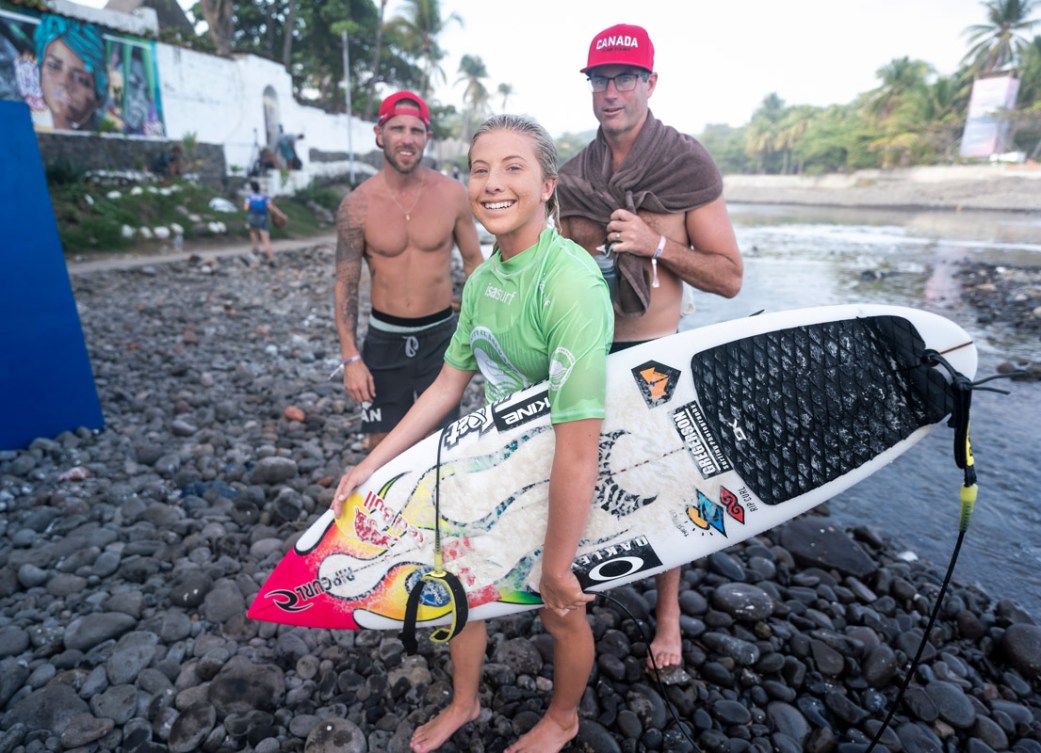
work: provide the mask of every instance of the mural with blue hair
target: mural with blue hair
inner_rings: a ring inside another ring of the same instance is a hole
[[[100,132],[160,139],[166,137],[155,41],[120,33],[93,23],[53,13],[11,7],[6,1],[0,0],[0,100],[22,100],[28,106],[34,127],[39,130]]]
[[[37,60],[40,67],[40,80],[43,97],[54,119],[53,128],[63,130],[96,130],[99,117],[107,96],[108,80],[105,46],[100,31],[92,24],[51,14],[43,14],[34,36]]]

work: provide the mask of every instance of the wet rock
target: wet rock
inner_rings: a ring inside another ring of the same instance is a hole
[[[63,684],[55,684],[34,691],[18,702],[5,714],[3,727],[8,728],[17,722],[24,724],[31,730],[44,730],[60,735],[74,719],[82,714],[89,714],[88,704],[79,697],[71,686]]]
[[[741,621],[756,622],[767,618],[773,612],[773,600],[765,591],[753,585],[738,582],[723,584],[714,591],[712,601],[713,605]]]
[[[229,660],[211,682],[209,690],[209,698],[220,714],[249,711],[254,709],[263,710],[275,710],[280,706],[285,694],[284,673],[278,668],[271,665],[254,664],[245,657],[238,654]]]
[[[129,615],[116,612],[107,612],[90,614],[74,619],[64,631],[63,641],[66,648],[73,650],[81,650],[86,651],[107,640],[118,637],[135,627],[137,621]]]
[[[305,753],[367,753],[367,741],[361,729],[353,723],[345,719],[327,719],[316,725],[308,736],[304,749]]]
[[[849,537],[845,532],[829,521],[815,516],[808,516],[795,519],[781,527],[781,544],[799,560],[807,564],[827,569],[834,569],[844,574],[863,580],[867,578],[877,570],[877,566],[858,544]]]
[[[1024,677],[1032,679],[1041,679],[1041,626],[1023,623],[1011,625],[1005,632],[1002,638],[1002,647],[1010,665],[1022,673]]]

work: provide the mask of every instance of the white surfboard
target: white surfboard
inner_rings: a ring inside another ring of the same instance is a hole
[[[957,371],[971,378],[977,366],[976,348],[965,330],[944,317],[910,308],[848,304],[772,313],[695,329],[616,353],[608,358],[607,414],[602,427],[597,493],[573,570],[586,590],[595,592],[622,585],[700,558],[769,529],[804,512],[884,467],[943,421],[952,408],[947,372],[928,363],[927,353],[939,352]],[[328,511],[307,530],[267,580],[248,611],[252,618],[313,627],[399,629],[410,589],[433,565],[435,473],[440,442],[440,524],[445,568],[457,576],[466,589],[471,619],[490,618],[540,606],[538,588],[554,442],[545,383],[468,415],[389,462],[351,497],[339,522]],[[427,583],[419,611],[420,626],[442,625],[450,621],[448,592],[437,583]]]

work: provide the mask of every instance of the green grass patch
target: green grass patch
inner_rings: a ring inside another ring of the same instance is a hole
[[[199,241],[210,243],[241,243],[247,240],[246,216],[240,196],[223,196],[214,190],[190,181],[177,181],[167,185],[152,184],[117,187],[88,182],[78,175],[74,166],[62,166],[49,182],[50,195],[61,241],[66,255],[121,252],[153,252],[173,244],[173,236],[165,240],[142,238],[137,230],[143,226],[148,228],[181,226],[185,244]],[[330,232],[334,225],[317,217],[307,205],[310,200],[334,212],[341,198],[335,190],[327,188],[315,189],[309,188],[292,197],[277,197],[274,202],[291,218],[286,227],[271,229],[272,239],[306,238]],[[236,212],[221,212],[210,205],[216,197],[232,203]],[[227,232],[215,234],[209,227],[215,222],[224,223]],[[134,229],[133,237],[127,238],[124,228]]]

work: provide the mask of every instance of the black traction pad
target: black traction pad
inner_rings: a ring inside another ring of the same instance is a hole
[[[723,454],[763,503],[774,505],[798,497],[863,465],[925,425],[937,423],[953,410],[952,392],[944,375],[924,362],[925,344],[915,327],[903,317],[878,316],[808,325],[752,336],[700,352],[692,360],[692,376],[707,423]]]

